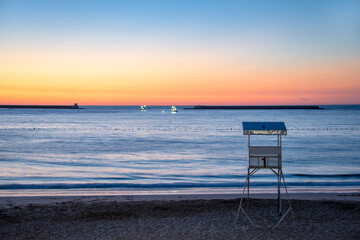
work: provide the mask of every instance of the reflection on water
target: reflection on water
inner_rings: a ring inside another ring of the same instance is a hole
[[[80,110],[22,109],[0,109],[0,194],[10,191],[15,192],[19,189],[28,189],[34,191],[57,189],[81,191],[78,189],[97,189],[102,191],[109,188],[117,188],[124,192],[131,190],[137,192],[141,189],[165,191],[205,191],[231,191],[242,187],[245,179],[247,164],[247,137],[242,134],[242,121],[284,121],[288,129],[288,135],[283,137],[283,167],[287,183],[293,189],[359,189],[360,185],[360,111],[359,107],[326,106],[323,110],[185,110],[179,106],[177,114],[171,114],[167,107],[153,107],[144,112],[135,107],[90,107]],[[252,186],[256,189],[271,188],[277,179],[267,171],[261,171],[252,178]],[[266,144],[270,139],[260,138],[255,140],[257,144]]]

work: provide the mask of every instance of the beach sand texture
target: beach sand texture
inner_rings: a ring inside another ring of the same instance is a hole
[[[61,200],[55,198],[36,204],[36,198],[32,198],[33,203],[26,203],[19,201],[2,200],[0,207],[0,239],[7,239],[360,239],[360,201],[308,200],[291,200],[296,221],[292,221],[292,215],[288,214],[278,228],[274,228],[278,218],[276,214],[276,202],[272,199],[251,199],[250,213],[253,220],[258,226],[254,227],[249,225],[243,213],[235,226],[234,222],[240,199],[225,199],[203,200],[199,199],[185,200],[166,200],[134,201],[130,198],[126,201],[116,201],[116,197],[106,197],[95,199],[91,199],[80,197],[68,197]],[[283,207],[287,208],[287,202],[283,200]]]

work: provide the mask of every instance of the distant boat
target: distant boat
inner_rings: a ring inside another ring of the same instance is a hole
[[[141,107],[141,111],[146,111],[148,107],[146,105],[142,105]]]
[[[176,107],[174,106],[172,106],[171,112],[174,113],[178,112],[177,111]]]

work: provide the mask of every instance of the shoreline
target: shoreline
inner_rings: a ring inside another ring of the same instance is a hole
[[[242,194],[159,194],[155,195],[78,195],[56,196],[0,196],[0,208],[4,207],[4,208],[16,206],[23,206],[32,204],[43,205],[70,202],[81,202],[85,203],[97,201],[106,202],[110,202],[114,201],[119,202],[140,202],[163,201],[186,201],[203,200],[207,201],[212,200],[232,200],[241,198]],[[329,201],[360,202],[360,192],[355,192],[351,193],[347,192],[329,193],[313,193],[305,192],[303,193],[289,193],[289,199],[292,200],[325,201]],[[277,200],[277,194],[273,193],[250,193],[250,199],[266,199]],[[282,200],[287,200],[286,194],[282,192],[281,196]],[[246,198],[246,194],[244,194],[244,198]]]

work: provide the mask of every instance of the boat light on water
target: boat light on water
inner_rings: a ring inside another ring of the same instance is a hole
[[[148,107],[146,106],[148,105],[142,105],[141,107],[141,111],[146,111]]]
[[[172,106],[171,112],[174,113],[178,112],[177,111],[176,107],[174,106]]]

